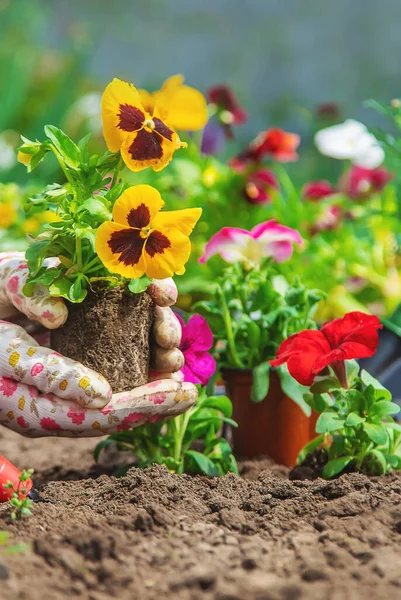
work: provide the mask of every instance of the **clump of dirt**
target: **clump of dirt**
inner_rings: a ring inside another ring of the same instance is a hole
[[[68,319],[64,326],[51,332],[51,346],[54,350],[82,363],[100,373],[109,381],[114,392],[126,391],[148,382],[149,352],[149,334],[154,314],[153,302],[147,293],[133,294],[121,287],[102,290],[91,290],[82,304],[69,304]]]
[[[9,522],[7,506],[0,506],[0,529],[8,529],[16,542],[32,543],[32,551],[8,557],[0,550],[1,600],[32,600],[74,598],[100,600],[115,597],[121,600],[167,598],[178,600],[360,600],[395,600],[401,598],[401,475],[373,479],[356,473],[347,474],[333,481],[288,480],[288,470],[273,465],[267,460],[240,463],[241,478],[231,475],[221,478],[194,477],[170,474],[166,468],[131,469],[125,477],[118,479],[105,475],[90,480],[94,475],[88,440],[57,440],[53,439],[34,440],[32,459],[42,485],[39,492],[55,504],[36,503],[32,517],[16,523]],[[15,461],[31,443],[8,432],[0,432],[0,446],[7,448],[8,458]],[[52,463],[61,469],[81,469],[81,481],[48,481],[55,474],[49,470]]]

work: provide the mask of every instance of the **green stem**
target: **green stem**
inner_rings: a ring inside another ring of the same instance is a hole
[[[192,410],[188,410],[185,414],[178,417],[174,418],[176,430],[174,442],[174,459],[180,464],[179,469],[180,471],[183,467],[183,462],[182,451],[183,441],[190,418],[192,414]]]
[[[231,318],[225,297],[224,293],[220,285],[218,285],[217,290],[220,300],[221,307],[223,312],[223,317],[226,329],[227,341],[231,356],[233,361],[238,368],[245,368],[237,353],[232,326]]]
[[[75,182],[71,178],[69,173],[65,166],[65,164],[57,151],[51,143],[50,147],[59,164],[59,165],[63,172],[68,182],[73,186]]]
[[[123,161],[121,155],[120,155],[119,159],[115,168],[111,185],[111,189],[112,188],[117,184],[121,169],[122,169],[123,165]]]
[[[81,274],[83,271],[82,249],[81,239],[77,237],[76,240],[76,257],[78,270]]]

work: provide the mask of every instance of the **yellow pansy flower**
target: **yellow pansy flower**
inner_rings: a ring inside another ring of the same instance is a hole
[[[177,134],[165,120],[162,115],[162,111],[156,106],[151,112],[146,111],[141,102],[139,93],[133,85],[115,78],[106,88],[102,97],[102,110],[103,134],[109,151],[114,152],[120,151],[123,160],[128,168],[133,171],[140,171],[150,166],[154,171],[161,171],[170,161],[175,151],[181,147],[186,147]]]
[[[148,112],[152,112],[157,105],[161,106],[165,109],[168,121],[174,129],[185,131],[193,131],[201,129],[205,126],[208,120],[208,116],[207,103],[205,97],[196,89],[184,84],[184,78],[180,73],[171,77],[165,81],[161,89],[151,94],[144,89],[138,90],[143,105]]]
[[[21,149],[17,154],[17,158],[18,162],[28,167],[33,157],[33,154],[24,153]]]
[[[161,279],[186,272],[184,266],[189,259],[191,248],[189,236],[202,213],[200,207],[173,211],[160,211],[164,205],[162,197],[156,189],[148,185],[136,185],[125,190],[115,203],[112,214],[113,221],[104,223],[98,228],[96,236],[96,250],[99,257],[108,270],[113,273],[117,273],[127,278],[138,278],[145,274],[152,278]]]
[[[6,202],[7,203],[0,203],[0,228],[4,229],[8,228],[15,223],[17,216],[17,212],[14,206],[10,203]]]
[[[39,220],[35,217],[31,217],[26,219],[25,220],[22,224],[22,228],[25,233],[35,233],[39,230],[40,226],[40,224]]]

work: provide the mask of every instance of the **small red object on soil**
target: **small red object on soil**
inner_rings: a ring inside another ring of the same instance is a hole
[[[17,489],[19,484],[19,480],[21,473],[15,466],[4,457],[0,455],[0,502],[6,502],[11,498],[12,494],[12,490],[8,489],[4,489],[3,485],[8,483],[10,481],[14,484],[14,488]],[[20,500],[26,497],[31,489],[33,484],[30,479],[25,482],[23,486],[25,490],[25,494],[20,493]]]

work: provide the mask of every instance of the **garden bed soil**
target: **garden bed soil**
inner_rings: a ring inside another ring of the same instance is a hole
[[[0,452],[20,466],[34,467],[42,496],[54,503],[35,503],[33,517],[11,524],[5,504],[0,506],[0,528],[9,530],[15,542],[30,542],[33,550],[9,557],[0,547],[1,600],[34,600],[72,598],[104,600],[114,597],[120,600],[188,599],[225,600],[366,600],[393,600],[401,598],[401,475],[372,479],[355,473],[347,474],[334,481],[288,480],[288,471],[265,460],[240,463],[242,478],[231,475],[221,478],[175,476],[160,466],[145,470],[131,469],[126,477],[117,479],[104,475],[125,458],[111,453],[100,467],[94,467],[91,456],[94,440],[50,439],[27,440],[5,430],[0,430]]]
[[[51,332],[51,348],[60,353],[82,363],[100,373],[109,381],[114,392],[127,391],[148,382],[149,356],[149,334],[154,315],[154,305],[149,295],[145,293],[135,294],[118,287],[105,290],[89,291],[83,303],[69,305],[68,318],[64,326]]]

